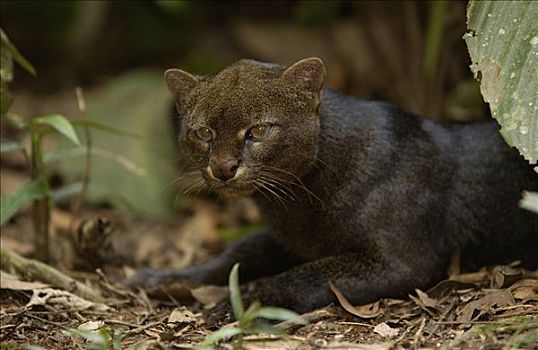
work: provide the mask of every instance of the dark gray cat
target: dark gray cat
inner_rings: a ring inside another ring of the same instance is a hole
[[[336,301],[328,285],[329,279],[354,304],[368,303],[382,297],[399,297],[417,288],[427,288],[445,276],[452,251],[462,248],[463,256],[480,265],[521,260],[533,267],[538,266],[538,216],[518,207],[522,189],[538,190],[538,176],[516,151],[505,144],[495,122],[467,124],[443,124],[411,115],[388,104],[364,101],[321,88],[325,70],[321,59],[308,58],[288,67],[243,60],[210,77],[196,77],[175,68],[165,73],[167,85],[175,97],[181,121],[180,142],[182,150],[211,190],[224,195],[250,195],[257,202],[268,226],[267,230],[240,240],[231,245],[219,256],[201,265],[178,270],[142,270],[130,280],[131,284],[149,287],[176,279],[190,279],[209,284],[226,284],[231,265],[240,261],[242,283],[265,275],[271,277],[259,280],[254,289],[243,291],[247,303],[257,299],[266,305],[283,306],[303,313]],[[225,319],[230,310],[229,301],[223,301],[210,313],[209,322]]]

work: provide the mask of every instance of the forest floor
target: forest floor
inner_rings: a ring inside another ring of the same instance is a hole
[[[167,221],[153,221],[106,206],[89,206],[76,210],[72,202],[58,203],[52,211],[49,265],[84,284],[78,286],[64,277],[54,278],[32,259],[39,253],[34,247],[31,207],[23,208],[2,227],[0,238],[2,261],[0,280],[0,349],[26,349],[30,347],[49,349],[178,349],[197,348],[207,335],[215,331],[205,325],[204,316],[219,299],[227,297],[227,288],[210,286],[173,284],[149,291],[126,289],[122,283],[140,267],[181,267],[206,260],[221,251],[225,242],[256,229],[260,220],[256,207],[246,199],[229,202],[219,202],[206,195],[195,198],[184,198],[175,218]],[[485,267],[472,273],[460,274],[453,265],[451,278],[426,291],[416,290],[403,300],[383,299],[367,305],[351,306],[341,294],[338,303],[303,315],[310,323],[303,326],[286,323],[278,324],[288,335],[250,335],[244,338],[243,348],[253,350],[276,349],[538,349],[538,271],[524,271],[515,263],[510,266]],[[8,193],[28,181],[25,161],[3,152],[0,171],[2,194]],[[63,111],[61,107],[68,104],[60,102],[48,108],[70,115],[72,111]],[[216,348],[233,349],[233,341],[225,339]],[[90,288],[91,293],[81,291],[81,287]],[[41,105],[40,101],[23,105]]]
[[[168,223],[141,221],[112,210],[88,210],[75,219],[66,211],[55,209],[52,216],[53,240],[51,261],[57,268],[87,285],[103,297],[93,302],[75,297],[77,290],[73,285],[55,286],[38,280],[39,273],[24,274],[3,261],[0,296],[1,349],[22,348],[32,345],[47,349],[112,349],[110,338],[122,343],[113,349],[174,349],[196,348],[212,330],[204,322],[204,312],[227,293],[226,288],[218,287],[172,284],[152,291],[128,290],[120,283],[134,271],[134,266],[182,266],[205,259],[220,250],[223,244],[215,229],[224,222],[240,222],[242,217],[256,214],[250,203],[242,201],[230,204],[215,204],[206,198],[189,202],[177,222]],[[525,271],[515,266],[498,266],[466,274],[457,274],[427,291],[416,290],[403,300],[383,299],[367,305],[352,306],[342,297],[340,302],[304,315],[309,322],[305,327],[284,322],[278,325],[288,333],[284,336],[252,335],[245,337],[244,349],[438,349],[538,349],[538,279],[535,272]],[[27,208],[2,228],[1,248],[27,256],[33,255],[30,212]],[[220,343],[217,348],[232,349],[234,344],[229,340]]]

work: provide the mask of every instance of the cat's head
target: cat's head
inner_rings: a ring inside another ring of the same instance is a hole
[[[198,77],[178,69],[170,69],[165,72],[165,78],[169,89],[175,98],[181,124],[179,140],[183,152],[201,174],[209,187],[218,193],[226,195],[249,195],[256,191],[266,192],[277,191],[278,184],[294,182],[312,168],[316,156],[319,131],[319,119],[317,111],[321,100],[321,89],[325,72],[323,62],[318,58],[308,58],[299,61],[287,68],[276,65],[247,60],[242,60],[226,68],[214,76]]]

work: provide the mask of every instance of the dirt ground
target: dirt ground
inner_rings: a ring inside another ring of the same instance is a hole
[[[108,349],[106,344],[100,347],[74,333],[79,329],[87,333],[110,332],[106,337],[121,339],[121,349],[195,349],[211,330],[204,324],[204,314],[219,298],[226,297],[226,288],[219,287],[172,284],[149,292],[126,290],[120,282],[134,271],[134,266],[184,266],[207,258],[222,249],[223,243],[217,232],[222,225],[232,226],[246,220],[256,220],[256,212],[249,202],[242,201],[224,205],[203,199],[190,202],[186,210],[175,223],[141,221],[110,210],[88,210],[78,216],[84,220],[75,219],[66,211],[55,209],[52,216],[53,238],[53,265],[90,287],[102,296],[97,302],[76,298],[77,290],[73,285],[55,286],[32,278],[3,263],[0,296],[0,324],[2,349],[25,348],[30,345],[51,349]],[[287,336],[251,335],[245,338],[244,349],[538,349],[538,277],[536,272],[521,270],[516,263],[512,266],[497,266],[466,274],[457,274],[428,291],[417,290],[404,300],[383,299],[369,305],[353,306],[335,289],[340,302],[304,315],[310,324],[302,327],[285,322],[278,325],[287,332]],[[30,214],[26,209],[2,228],[2,248],[28,256],[32,256]],[[217,348],[232,349],[232,341],[220,342]],[[74,226],[76,239],[69,232]]]

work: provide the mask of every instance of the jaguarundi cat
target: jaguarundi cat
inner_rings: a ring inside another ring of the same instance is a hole
[[[213,76],[195,76],[178,69],[166,70],[165,77],[170,92],[174,95],[180,120],[179,146],[196,169],[191,173],[217,194],[251,196],[258,205],[268,229],[233,242],[220,256],[201,264],[181,269],[142,269],[128,281],[132,285],[151,287],[177,279],[186,279],[208,284],[226,284],[231,267],[240,261],[240,279],[244,282],[260,278],[253,289],[243,289],[246,304],[257,299],[265,305],[285,307],[302,313],[337,301],[329,287],[329,280],[355,305],[371,302],[382,297],[400,297],[417,288],[427,288],[444,277],[453,250],[461,249],[464,260],[469,258],[478,266],[520,260],[532,268],[538,265],[538,215],[517,206],[523,190],[538,190],[538,176],[517,152],[503,141],[495,121],[464,124],[445,124],[413,115],[386,103],[364,101],[323,87],[325,71],[323,62],[317,58],[306,58],[288,67],[243,59]],[[209,322],[221,321],[230,315],[230,303],[225,299],[210,312]]]

